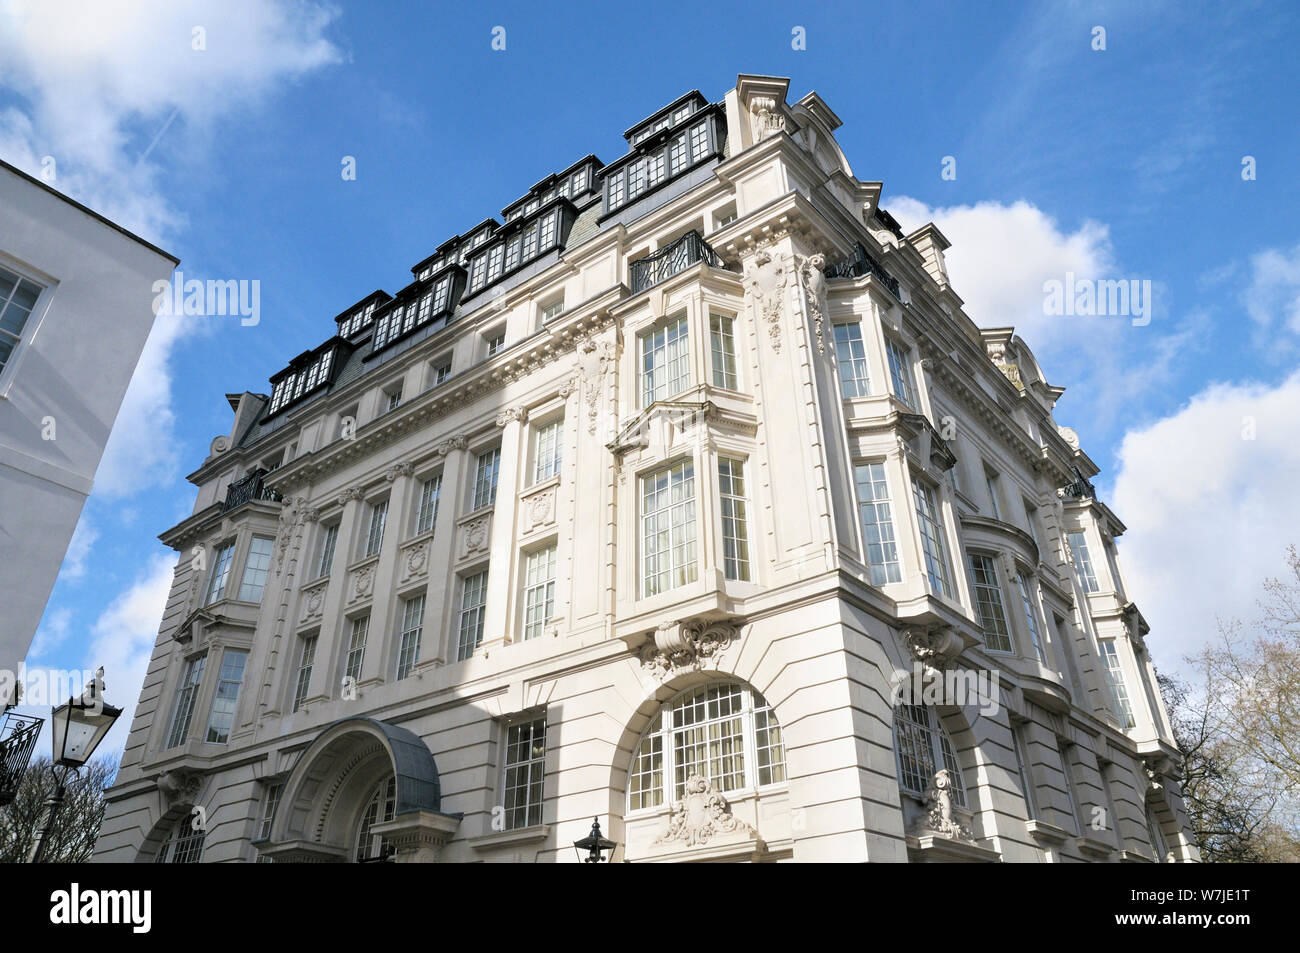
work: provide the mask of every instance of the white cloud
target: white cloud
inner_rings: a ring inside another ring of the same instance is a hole
[[[27,654],[29,660],[38,659],[64,642],[69,633],[72,613],[70,608],[61,608],[49,612],[42,620]]]
[[[1295,495],[1295,477],[1300,471],[1300,374],[1299,370],[1275,387],[1257,383],[1212,384],[1173,414],[1125,436],[1119,453],[1120,467],[1113,494],[1114,507],[1129,528],[1120,545],[1127,582],[1152,627],[1150,641],[1157,663],[1170,668],[1216,635],[1216,617],[1256,620],[1263,579],[1281,574],[1286,545],[1300,542],[1300,498]]]
[[[1296,343],[1285,339],[1285,333],[1300,335],[1300,244],[1289,251],[1269,249],[1252,256],[1250,263],[1250,281],[1242,293],[1242,302],[1256,326],[1255,343],[1267,347],[1276,354],[1280,352],[1292,353]]]
[[[173,580],[175,561],[171,555],[156,554],[150,560],[146,568],[131,585],[111,602],[91,628],[91,641],[82,663],[84,669],[92,671],[102,665],[105,669],[105,698],[111,703],[124,708],[124,713],[103,744],[102,753],[120,751],[124,746]]]
[[[68,546],[60,572],[61,577],[67,579],[78,579],[84,576],[86,569],[86,561],[92,547],[99,537],[99,532],[92,526],[84,508]]]

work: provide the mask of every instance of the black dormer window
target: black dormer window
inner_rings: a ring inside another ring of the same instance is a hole
[[[604,173],[605,213],[611,213],[631,203],[711,157],[722,153],[726,134],[720,107],[709,105],[695,92],[626,133],[633,150],[627,157],[608,166]]]
[[[337,348],[331,345],[313,355],[298,359],[288,368],[272,379],[272,392],[268,413],[274,414],[329,382],[331,373],[334,367]]]

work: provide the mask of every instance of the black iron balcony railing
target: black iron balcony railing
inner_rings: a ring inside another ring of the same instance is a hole
[[[704,262],[713,267],[723,267],[721,260],[715,251],[704,239],[699,231],[693,230],[686,233],[669,245],[649,256],[632,262],[630,266],[630,286],[632,294],[636,294],[664,281],[698,263]]]
[[[1074,466],[1073,470],[1076,479],[1062,488],[1064,495],[1071,499],[1096,498],[1095,486],[1081,472],[1078,468]]]
[[[0,720],[0,806],[10,804],[16,797],[43,723],[43,718],[8,712]]]
[[[854,255],[843,261],[825,269],[824,274],[827,279],[863,277],[870,274],[877,278],[895,297],[901,299],[898,282],[883,267],[860,243],[855,249]]]
[[[279,495],[264,485],[263,478],[269,471],[259,469],[252,472],[243,478],[229,484],[225,500],[222,505],[222,512],[226,512],[252,500],[262,500],[278,502],[282,499]]]

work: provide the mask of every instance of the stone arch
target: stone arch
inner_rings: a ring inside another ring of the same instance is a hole
[[[441,790],[436,762],[425,744],[410,730],[371,718],[353,717],[330,723],[301,754],[288,777],[271,829],[272,853],[293,860],[350,860],[351,839],[367,798],[378,781],[391,774],[396,781],[395,817],[423,812],[441,813]]]
[[[165,810],[151,828],[138,850],[136,858],[136,863],[149,863],[155,861],[159,851],[180,821],[191,814],[194,806],[190,803],[174,803]]]

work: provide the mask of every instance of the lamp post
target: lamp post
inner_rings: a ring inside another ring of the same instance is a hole
[[[47,836],[52,829],[65,796],[67,776],[78,770],[88,761],[122,712],[120,708],[103,703],[103,667],[97,671],[80,698],[69,698],[67,703],[53,710],[51,720],[53,758],[52,773],[55,779],[55,789],[45,801],[43,816],[28,857],[28,863],[40,862],[46,846]]]
[[[617,843],[602,836],[598,818],[593,818],[592,828],[588,836],[574,842],[574,847],[580,863],[590,863],[611,862]],[[605,850],[609,851],[608,856],[602,856]],[[585,851],[587,856],[583,857]]]

